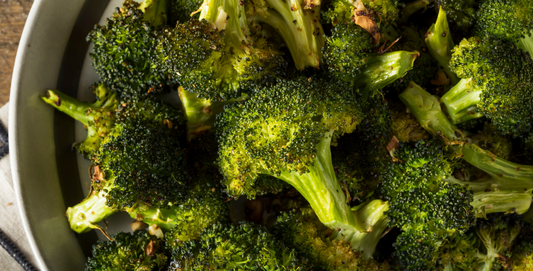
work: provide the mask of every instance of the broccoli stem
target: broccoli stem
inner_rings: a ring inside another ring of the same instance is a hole
[[[402,51],[389,52],[389,53],[374,55],[364,60],[366,65],[363,71],[355,76],[353,80],[355,84],[363,94],[364,97],[367,97],[375,91],[381,89],[389,84],[402,77],[413,68],[415,59],[420,55],[417,51],[412,52]]]
[[[293,58],[297,69],[302,70],[309,66],[318,68],[321,62],[322,55],[321,50],[325,42],[323,36],[324,32],[319,21],[319,16],[320,12],[318,8],[308,9],[304,9],[299,0],[276,1],[278,0],[267,0],[266,2],[275,10],[269,10],[269,14],[266,18],[262,16],[256,16],[256,21],[260,23],[265,23],[273,27],[282,37],[288,47]]]
[[[332,163],[330,148],[332,131],[327,136],[323,138],[317,147],[317,153],[315,165],[308,167],[309,172],[302,174],[295,172],[282,171],[279,176],[274,176],[288,183],[301,193],[303,197],[307,200],[321,222],[331,229],[346,230],[354,232],[359,231],[364,232],[368,231],[364,223],[357,221],[349,206],[343,189],[337,180]]]
[[[533,196],[532,194],[532,190],[522,191],[523,192],[513,191],[498,191],[478,192],[474,193],[474,199],[470,204],[475,208],[477,217],[485,217],[486,214],[502,212],[500,213],[510,212],[514,212],[518,214],[522,214],[528,211],[530,207]]]
[[[93,229],[98,229],[107,235],[105,231],[101,226],[96,224],[100,222],[111,215],[119,211],[106,205],[106,193],[102,190],[100,193],[92,192],[88,197],[78,204],[67,209],[66,214],[72,230],[78,233],[88,232]]]
[[[426,35],[425,41],[430,52],[432,56],[436,59],[447,75],[452,85],[456,85],[459,80],[456,74],[451,71],[449,67],[449,63],[452,55],[451,50],[454,46],[454,44],[448,24],[446,16],[446,12],[440,6],[439,12],[436,23],[432,24]]]
[[[417,119],[422,127],[431,134],[441,133],[449,139],[454,140],[458,138],[455,133],[457,129],[447,118],[442,111],[439,101],[436,97],[430,94],[413,82],[410,83],[406,90],[399,95],[400,100],[407,106],[410,111]]]
[[[518,48],[519,48],[529,53],[531,58],[533,59],[533,30],[531,30],[530,35],[524,37],[519,40],[517,44]]]
[[[401,21],[406,23],[410,16],[421,9],[425,8],[429,5],[430,1],[426,0],[417,0],[407,4],[401,11],[402,13],[402,17]]]
[[[69,96],[65,94],[58,90],[47,90],[48,97],[41,97],[45,102],[62,112],[79,121],[86,126],[94,120],[94,115],[90,114],[92,109],[96,109],[91,104],[80,101]]]
[[[359,223],[369,230],[365,232],[359,231],[341,230],[335,238],[338,240],[343,240],[351,244],[352,248],[357,251],[362,251],[366,260],[371,258],[380,239],[383,233],[388,227],[389,220],[386,214],[383,213],[389,209],[389,201],[373,200],[359,205],[353,208],[354,214],[358,220],[365,220]]]
[[[441,102],[444,104],[451,121],[455,124],[469,120],[479,118],[483,116],[477,109],[477,105],[481,99],[480,97],[482,92],[480,89],[474,87],[472,81],[469,79],[462,79],[451,89],[446,94],[441,97]]]
[[[502,180],[502,183],[510,182],[519,184],[522,189],[533,189],[533,166],[513,163],[495,156],[495,155],[490,152],[485,150],[474,144],[466,144],[461,148],[463,156],[462,157],[465,161],[488,174],[493,178],[498,180]]]
[[[195,94],[185,90],[180,86],[178,90],[183,109],[187,117],[188,135],[189,141],[197,135],[204,132],[213,130],[217,114],[223,112],[223,106],[234,101],[224,102],[213,102],[209,100],[200,98]]]

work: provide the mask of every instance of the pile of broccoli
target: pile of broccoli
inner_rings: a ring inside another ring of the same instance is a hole
[[[93,85],[94,103],[82,102],[57,90],[49,90],[41,99],[82,124],[87,130],[87,138],[72,147],[92,163],[90,192],[81,202],[65,211],[70,227],[79,234],[97,229],[109,239],[95,244],[86,264],[86,270],[528,270],[533,269],[533,211],[529,211],[533,197],[533,2],[524,0],[488,0],[472,1],[442,0],[327,0],[165,0],[126,1],[101,25],[96,25],[86,38],[93,46],[89,55],[100,80]],[[132,217],[132,231],[107,234],[105,219],[121,211]],[[178,107],[165,101],[173,93],[181,98]]]

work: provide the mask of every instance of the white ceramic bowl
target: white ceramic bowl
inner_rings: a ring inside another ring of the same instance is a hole
[[[80,184],[88,183],[87,170],[87,162],[73,152],[71,148],[72,143],[85,137],[84,129],[66,116],[47,105],[39,98],[48,89],[59,89],[75,97],[88,101],[93,99],[88,88],[97,78],[87,58],[88,45],[85,40],[87,33],[98,23],[111,14],[115,7],[121,5],[122,0],[35,0],[25,26],[19,46],[12,79],[9,124],[10,154],[13,178],[24,227],[40,270],[83,270],[88,253],[98,237],[94,232],[79,235],[70,230],[65,214],[66,207],[79,203],[87,192],[87,188]],[[130,223],[126,222],[110,229],[110,233],[123,229]],[[118,216],[114,220],[124,221],[124,216]]]

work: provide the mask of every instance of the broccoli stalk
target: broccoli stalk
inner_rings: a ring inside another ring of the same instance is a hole
[[[354,75],[352,80],[364,97],[375,94],[375,91],[379,90],[391,83],[401,78],[409,71],[413,68],[414,62],[420,54],[416,51],[411,52],[405,51],[396,51],[392,52],[370,56],[362,61],[366,65],[360,73]]]
[[[323,36],[324,32],[319,21],[320,8],[317,6],[305,7],[301,1],[297,0],[280,1],[274,0],[267,0],[265,1],[269,6],[267,14],[257,14],[254,19],[260,23],[264,23],[271,26],[281,35],[289,49],[297,69],[302,70],[307,67],[311,67],[318,68],[321,63],[322,54],[321,50],[324,44],[324,40]]]
[[[358,221],[347,204],[347,200],[343,189],[337,180],[332,162],[330,148],[333,131],[330,131],[320,142],[316,147],[317,152],[314,165],[307,167],[307,173],[301,174],[298,172],[281,171],[276,177],[286,182],[292,186],[302,194],[323,224],[332,229],[338,229],[356,232],[358,231],[365,232],[369,230],[363,221]]]
[[[182,106],[187,119],[188,136],[189,140],[202,133],[212,131],[215,123],[216,115],[222,112],[225,105],[233,101],[225,102],[213,102],[207,99],[200,98],[195,94],[185,90],[179,86],[178,91]]]
[[[519,48],[529,53],[530,56],[533,60],[533,30],[531,30],[529,35],[525,35],[524,37],[520,38],[517,44],[518,48]]]
[[[451,71],[449,67],[449,63],[452,55],[451,51],[454,46],[454,43],[452,38],[450,29],[447,22],[446,13],[441,6],[436,22],[432,24],[426,35],[425,41],[429,50],[431,54],[438,62],[443,69],[450,80],[451,84],[454,85],[459,81],[459,79],[456,74]]]
[[[513,0],[504,1],[494,0],[487,0],[481,2],[478,13],[478,18],[475,29],[475,34],[484,37],[493,37],[499,39],[506,40],[515,43],[521,49],[527,52],[533,59],[533,6],[529,1]]]
[[[69,96],[57,90],[47,90],[48,97],[42,97],[43,101],[80,122],[85,126],[88,131],[87,137],[83,142],[76,144],[76,149],[88,159],[100,147],[101,141],[113,128],[115,121],[115,112],[118,104],[116,94],[110,91],[102,85],[93,86],[93,90],[97,97],[97,101],[91,104],[80,101]]]
[[[481,95],[482,91],[474,85],[472,81],[468,79],[461,79],[454,87],[441,97],[441,101],[446,108],[446,111],[452,122],[455,124],[469,120],[483,117],[483,114],[479,112],[477,106],[481,100]]]
[[[118,209],[107,206],[106,201],[107,201],[106,196],[107,196],[105,191],[95,192],[97,191],[92,191],[87,198],[86,198],[80,203],[67,209],[66,213],[71,229],[76,232],[79,233],[87,232],[94,229],[100,230],[103,234],[107,236],[105,229],[97,224],[106,218],[119,211]]]
[[[442,133],[445,136],[450,139],[457,139],[456,133],[457,129],[447,118],[441,109],[439,101],[436,97],[430,94],[414,82],[411,82],[404,92],[399,95],[400,100],[407,106],[410,111],[418,120],[421,126],[427,131],[432,134]]]
[[[404,5],[406,6],[401,9],[401,22],[407,22],[410,16],[422,9],[426,9],[430,2],[429,0],[416,0]]]

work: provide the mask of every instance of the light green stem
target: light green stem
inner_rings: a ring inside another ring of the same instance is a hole
[[[436,23],[431,26],[426,35],[425,41],[429,50],[431,54],[437,61],[442,67],[450,80],[451,84],[454,85],[459,81],[459,78],[450,70],[449,65],[452,56],[451,51],[454,46],[455,46],[452,38],[450,29],[447,22],[446,13],[441,7],[439,10],[439,12]]]
[[[451,140],[456,140],[458,138],[455,133],[457,129],[446,117],[441,108],[439,100],[435,97],[427,92],[418,85],[411,81],[406,90],[399,95],[400,100],[408,107],[410,111],[417,119],[422,127],[427,131],[432,134],[442,133],[446,137]]]
[[[480,103],[482,90],[474,87],[472,81],[469,79],[462,79],[451,89],[447,93],[441,97],[441,102],[445,105],[447,112],[450,117],[451,121],[455,124],[469,120],[479,118],[483,116],[477,109],[477,104]]]
[[[315,166],[310,167],[308,173],[300,174],[296,172],[281,172],[280,176],[275,176],[288,183],[301,193],[303,197],[307,200],[321,222],[329,228],[338,230],[361,231],[367,231],[364,224],[357,221],[348,204],[344,192],[337,179],[332,165],[330,148],[331,138],[331,132],[330,135],[324,138],[317,147],[317,154]]]
[[[363,93],[364,97],[375,94],[376,91],[381,89],[398,79],[403,77],[409,71],[413,68],[414,62],[419,55],[419,52],[415,51],[411,52],[403,51],[396,51],[372,56],[364,60],[366,65],[366,67],[359,74],[355,75],[353,80],[361,93]]]

